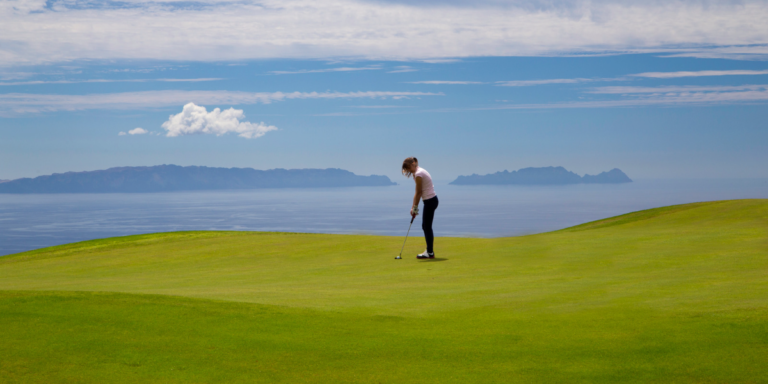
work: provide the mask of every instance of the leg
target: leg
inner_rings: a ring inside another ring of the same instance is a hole
[[[424,232],[427,246],[427,252],[431,254],[434,253],[433,251],[434,233],[433,235],[432,225],[434,217],[434,213],[438,205],[437,197],[424,201],[424,208],[423,215],[422,228]]]

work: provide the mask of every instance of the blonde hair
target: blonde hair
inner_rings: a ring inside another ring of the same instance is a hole
[[[408,157],[403,161],[401,173],[408,178],[410,178],[412,174],[410,170],[412,164],[417,163],[418,163],[418,159],[415,157]]]

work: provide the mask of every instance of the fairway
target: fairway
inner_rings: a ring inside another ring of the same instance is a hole
[[[416,260],[414,255],[425,248],[417,235],[406,244],[403,260],[396,260],[402,237],[252,232],[173,232],[94,240],[0,257],[0,382],[5,383],[215,383],[307,383],[402,383],[617,382],[768,383],[768,200],[733,200],[682,205],[642,211],[545,234],[492,239],[436,238],[436,260]]]

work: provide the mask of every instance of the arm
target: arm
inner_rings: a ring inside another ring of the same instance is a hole
[[[419,175],[419,177],[414,177],[416,188],[411,211],[411,216],[415,216],[413,213],[413,207],[418,207],[418,205],[421,199],[422,195],[422,179]]]

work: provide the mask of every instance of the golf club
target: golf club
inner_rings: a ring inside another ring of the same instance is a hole
[[[413,222],[415,218],[415,215],[413,215],[411,220],[410,223],[405,239],[401,248],[401,252],[400,253],[395,259],[401,259],[401,257],[404,247],[405,244]]]

